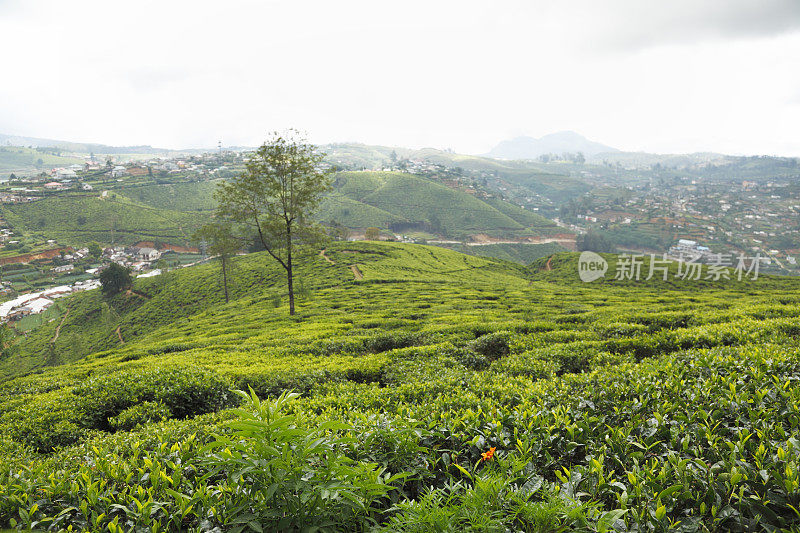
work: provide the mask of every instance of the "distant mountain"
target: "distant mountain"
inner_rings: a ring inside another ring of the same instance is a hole
[[[552,153],[559,154],[566,152],[582,152],[586,157],[606,152],[619,152],[615,148],[589,140],[577,133],[569,131],[564,131],[537,138],[523,136],[501,142],[485,155],[489,157],[501,159],[534,159],[544,154]]]
[[[80,143],[40,138],[9,135],[0,133],[0,146],[50,147],[57,148],[69,152],[79,153],[112,154],[152,154],[156,155],[186,153],[200,153],[214,149],[195,149],[175,150],[153,147],[148,145],[132,146],[114,146],[92,143]]]

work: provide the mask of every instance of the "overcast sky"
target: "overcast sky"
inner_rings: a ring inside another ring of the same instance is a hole
[[[716,151],[725,153],[800,155],[800,0],[651,0],[393,1],[156,1],[74,1],[0,0],[0,133],[119,145],[144,144],[172,148],[260,144],[272,130],[296,127],[307,131],[314,142],[352,141],[399,146],[450,148],[466,153],[484,153],[500,140],[520,135],[537,136],[568,129],[621,149],[660,152]]]

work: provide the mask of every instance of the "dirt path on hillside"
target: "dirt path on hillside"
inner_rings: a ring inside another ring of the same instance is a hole
[[[128,296],[135,295],[140,297],[148,301],[151,297],[139,292],[132,289],[128,289],[126,292],[127,297]]]
[[[116,330],[115,332],[118,337],[120,342],[123,344],[125,344],[125,343],[122,336],[121,335],[121,324]]]
[[[550,271],[552,270],[551,263],[552,257],[553,256],[549,257],[544,268],[545,271]]]
[[[353,273],[355,281],[356,280],[361,280],[363,279],[363,275],[357,265],[353,264],[354,265],[350,265],[350,268]]]
[[[56,342],[59,337],[61,329],[64,323],[70,312],[70,309],[67,309],[67,310],[59,324],[56,329],[55,335],[54,336],[50,342],[53,344]]]
[[[321,257],[329,263],[332,264],[337,264],[332,260],[326,255],[325,256],[326,249],[322,249],[319,254],[320,256]]]

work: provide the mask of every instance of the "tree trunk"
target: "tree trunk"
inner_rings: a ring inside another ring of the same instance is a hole
[[[222,262],[222,268],[223,280],[225,300],[226,303],[229,303],[229,298],[227,281],[226,262],[226,258],[223,254],[221,258]]]
[[[291,236],[291,227],[287,225],[287,258],[286,265],[289,299],[289,314],[294,316],[295,312],[293,281],[292,247]]]

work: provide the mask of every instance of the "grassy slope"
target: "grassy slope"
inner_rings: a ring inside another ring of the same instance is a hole
[[[170,210],[181,211],[206,211],[213,210],[215,206],[213,193],[219,180],[209,180],[196,182],[168,184],[156,184],[137,187],[127,187],[120,193],[133,201],[153,207]]]
[[[135,288],[151,296],[123,316],[134,317],[147,326],[125,345],[0,385],[0,463],[5,471],[23,471],[22,464],[40,465],[44,473],[30,488],[54,514],[72,502],[47,476],[92,480],[108,467],[98,459],[114,453],[124,463],[157,456],[177,441],[204,439],[216,429],[217,417],[146,426],[131,433],[86,433],[94,414],[81,407],[81,393],[109,379],[120,395],[142,376],[182,369],[203,369],[237,386],[250,385],[266,396],[290,387],[305,394],[291,409],[316,421],[345,419],[371,431],[355,432],[360,443],[382,427],[380,438],[356,447],[358,459],[383,461],[399,471],[422,468],[422,486],[439,486],[463,477],[441,454],[469,468],[489,446],[496,446],[500,458],[521,452],[537,475],[567,491],[574,490],[566,478],[591,480],[575,499],[608,510],[618,508],[621,491],[629,495],[627,524],[640,515],[647,524],[662,504],[670,520],[702,519],[706,528],[724,530],[733,527],[710,513],[714,498],[726,496],[733,466],[748,473],[739,486],[748,491],[770,490],[770,520],[793,520],[781,484],[797,453],[789,441],[800,415],[796,337],[800,327],[800,288],[795,280],[771,279],[763,285],[731,289],[724,284],[580,284],[569,275],[576,254],[559,255],[530,282],[523,268],[421,245],[338,243],[325,252],[335,265],[314,254],[304,261],[307,292],[294,319],[270,303],[275,290],[268,266],[259,271],[257,255],[240,259],[239,276],[254,281],[228,305],[217,303],[200,310],[213,293],[194,295],[212,271],[188,269],[160,287],[140,284]],[[429,451],[397,449],[393,424],[418,423]],[[37,457],[20,445],[51,436],[80,444],[48,458]],[[508,352],[485,359],[472,342],[493,331],[508,339]],[[16,475],[0,479],[0,489],[16,493],[26,486]],[[155,497],[175,513],[173,498],[156,486]],[[756,455],[769,470],[766,480],[752,464]],[[736,504],[743,518],[762,508]],[[354,281],[349,267],[357,264],[365,280]],[[196,314],[175,318],[177,308],[194,308]],[[675,465],[683,459],[694,465],[697,475]],[[424,489],[411,480],[405,489],[416,495]],[[124,408],[106,398],[112,414]],[[107,504],[126,502],[112,494]],[[25,470],[26,479],[39,475]]]
[[[559,231],[555,224],[539,215],[498,199],[479,199],[423,178],[404,173],[363,171],[338,173],[334,179],[334,190],[324,198],[316,215],[317,220],[324,222],[334,221],[351,228],[379,227],[387,229],[391,223],[402,222],[426,223],[437,217],[447,232],[484,232],[493,233],[512,232],[519,235],[548,235]],[[191,212],[213,210],[213,191],[216,181],[165,185],[149,185],[125,189],[120,193],[134,202],[161,209]]]
[[[92,352],[119,347],[178,319],[193,316],[223,301],[220,268],[216,261],[152,278],[136,280],[133,293],[119,295],[110,299],[104,299],[99,291],[89,291],[61,301],[69,310],[63,318],[51,321],[20,341],[13,355],[0,363],[0,379],[46,365],[61,364],[76,360]],[[350,286],[355,282],[349,264],[357,264],[366,282],[406,281],[418,279],[433,283],[461,280],[487,283],[495,280],[522,283],[519,277],[524,272],[515,266],[467,256],[434,247],[415,246],[407,247],[394,244],[334,243],[328,251],[328,257],[340,257],[336,265],[326,262],[314,252],[307,252],[300,256],[296,273],[296,284],[309,290],[316,291],[343,284]],[[248,298],[264,305],[274,298],[284,298],[284,275],[282,270],[262,252],[234,259],[228,290],[232,299]]]
[[[498,200],[487,202],[420,177],[398,172],[344,172],[337,174],[334,183],[336,192],[353,200],[381,210],[381,216],[377,216],[371,225],[386,227],[384,212],[393,214],[394,220],[419,223],[429,223],[437,218],[445,230],[451,234],[462,232],[519,232],[529,228],[536,234],[551,231],[554,226],[543,218]],[[358,228],[355,222],[364,220],[365,213],[354,208],[339,222]]]
[[[448,248],[453,249],[462,253],[484,257],[490,257],[527,265],[543,257],[547,257],[553,254],[567,250],[558,243],[531,244],[521,243],[505,243],[503,244],[493,244],[476,246],[460,245],[447,246]]]
[[[101,198],[97,195],[71,195],[49,198],[24,204],[5,204],[1,207],[4,219],[15,229],[33,233],[38,233],[67,245],[80,245],[90,241],[111,242],[113,229],[116,244],[130,244],[140,240],[158,240],[175,243],[185,243],[198,225],[204,222],[206,216],[163,209],[125,201],[121,199]],[[78,219],[81,215],[87,220],[81,225]]]
[[[390,159],[390,154],[394,150],[400,158],[419,159],[451,168],[459,167],[475,171],[489,172],[499,177],[518,184],[522,184],[557,202],[564,201],[573,195],[588,191],[591,187],[587,184],[566,174],[551,173],[545,165],[529,161],[507,161],[478,156],[459,154],[428,148],[419,150],[354,144],[344,144],[326,148],[331,162],[374,168],[387,164]]]
[[[84,163],[83,159],[71,157],[58,156],[46,153],[42,153],[30,148],[14,146],[2,146],[0,149],[0,172],[4,173],[30,173],[52,168]],[[37,165],[39,158],[43,161],[41,166]]]
[[[317,219],[323,222],[335,221],[350,228],[362,228],[371,227],[388,228],[391,223],[404,221],[403,217],[365,203],[350,198],[337,191],[325,196],[316,214]]]

